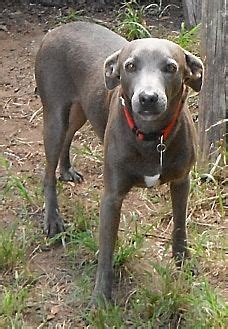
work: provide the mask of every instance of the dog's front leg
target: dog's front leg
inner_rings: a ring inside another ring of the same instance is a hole
[[[170,187],[172,203],[173,211],[173,217],[174,225],[172,237],[172,243],[173,257],[177,260],[177,265],[181,265],[182,261],[188,256],[187,247],[187,242],[186,221],[187,207],[189,191],[190,183],[189,175],[183,179],[171,182]]]
[[[95,298],[104,298],[107,300],[111,300],[111,294],[113,275],[113,256],[118,230],[120,218],[120,212],[123,198],[115,194],[105,193],[102,200],[101,205],[100,215],[99,238],[99,252],[98,265],[94,295]]]
[[[113,276],[113,256],[118,230],[120,219],[120,213],[123,200],[126,195],[132,186],[132,180],[123,169],[123,165],[118,165],[112,158],[109,162],[106,156],[106,159],[104,169],[104,194],[101,202],[99,232],[99,249],[98,266],[96,278],[96,282],[92,302],[97,303],[98,298],[109,300],[111,299],[111,295]]]

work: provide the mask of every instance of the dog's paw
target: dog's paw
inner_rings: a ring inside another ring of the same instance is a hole
[[[183,270],[189,275],[193,276],[197,276],[199,273],[197,266],[194,260],[195,259],[191,259],[191,255],[188,249],[184,252],[181,252],[177,253],[173,256],[174,258],[177,269],[182,270]]]
[[[108,305],[112,305],[113,301],[112,300],[111,291],[111,287],[110,285],[106,285],[106,287],[102,286],[103,287],[98,286],[94,288],[91,299],[87,307],[89,309],[94,309],[102,307],[107,307]]]
[[[60,181],[68,181],[80,183],[84,180],[82,175],[81,174],[77,172],[76,172],[72,167],[65,171],[62,171],[59,178]]]
[[[94,296],[93,295],[89,303],[85,306],[82,318],[86,325],[88,326],[91,324],[91,320],[97,318],[98,315],[99,317],[101,313],[109,311],[114,305],[114,304],[112,301],[112,300],[107,301],[106,299],[102,298],[101,299]]]
[[[55,235],[65,231],[63,219],[61,217],[57,212],[55,215],[50,217],[46,218],[45,219],[44,231],[47,236],[47,237],[51,238],[55,236]]]
[[[93,293],[93,295],[89,303],[86,308],[86,310],[90,312],[94,312],[98,309],[102,308],[106,308],[112,306],[113,304],[113,300],[110,298],[106,298],[105,296],[98,293]]]

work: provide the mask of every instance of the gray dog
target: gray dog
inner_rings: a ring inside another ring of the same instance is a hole
[[[36,63],[36,80],[44,111],[44,142],[46,157],[46,165],[44,183],[45,205],[45,231],[49,237],[64,230],[63,221],[59,213],[56,191],[56,169],[59,160],[61,180],[82,182],[83,177],[70,166],[69,150],[74,133],[83,126],[88,119],[99,137],[104,143],[104,194],[101,202],[99,236],[99,258],[94,297],[101,295],[107,299],[111,298],[113,270],[113,253],[118,230],[122,200],[133,186],[148,187],[169,182],[172,202],[174,223],[172,248],[174,257],[180,262],[187,256],[186,227],[186,212],[189,189],[189,172],[195,160],[196,140],[192,119],[186,104],[186,99],[189,85],[195,91],[200,91],[202,83],[203,65],[199,59],[172,42],[167,40],[150,38],[129,42],[106,28],[98,25],[84,22],[77,22],[58,27],[46,35],[37,54]]]

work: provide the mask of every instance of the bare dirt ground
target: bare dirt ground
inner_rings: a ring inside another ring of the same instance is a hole
[[[29,306],[24,313],[24,328],[82,328],[87,326],[82,317],[81,312],[88,300],[92,287],[92,279],[95,274],[96,263],[92,260],[94,256],[82,249],[75,255],[72,262],[65,254],[62,246],[49,246],[42,234],[42,180],[44,165],[44,154],[42,136],[42,110],[39,98],[35,95],[34,64],[35,55],[41,40],[48,28],[52,28],[56,23],[55,17],[59,15],[59,10],[51,12],[45,8],[36,9],[32,7],[24,12],[20,8],[10,7],[4,9],[0,17],[0,111],[0,141],[1,153],[10,163],[10,174],[20,177],[28,191],[32,191],[34,202],[25,212],[19,195],[15,193],[12,199],[4,200],[1,210],[0,226],[4,228],[19,220],[22,228],[24,224],[24,218],[29,219],[32,226],[30,233],[34,237],[28,250],[28,257],[27,270],[35,279],[29,295]],[[68,184],[60,185],[61,194],[65,195],[60,201],[64,216],[69,222],[75,217],[74,211],[75,203],[79,201],[88,211],[97,216],[102,188],[102,147],[90,128],[86,126],[74,137],[73,150],[78,154],[77,161],[77,166],[86,179],[82,185]],[[155,190],[152,196],[148,196],[147,192],[141,190],[130,194],[129,198],[124,204],[124,215],[140,218],[137,225],[144,224],[143,219],[151,224],[155,218],[160,224],[155,231],[148,235],[142,254],[147,255],[147,259],[160,260],[170,243],[169,234],[171,230],[169,200],[166,186],[159,191]],[[210,280],[214,285],[219,286],[222,294],[226,295],[225,270],[224,264],[212,263],[210,270]],[[133,283],[123,269],[119,276],[117,287],[117,300],[120,305],[131,292]],[[142,265],[146,270],[148,264],[139,258],[131,263],[128,268],[133,269],[135,273],[140,273]],[[91,281],[84,292],[84,296],[77,291],[82,283],[82,276],[86,277],[88,271]],[[195,221],[210,213],[210,207],[206,210],[198,209],[193,216]],[[4,273],[0,279],[0,285],[12,279],[13,273]],[[220,226],[222,221],[215,205],[212,224],[216,221]],[[123,216],[122,232],[126,231],[131,224]],[[112,20],[111,16],[97,13],[97,19]],[[169,29],[175,26],[169,20]],[[2,178],[6,172],[1,172]],[[171,256],[168,251],[167,259]],[[81,152],[76,152],[77,147]],[[159,201],[151,202],[159,198]]]

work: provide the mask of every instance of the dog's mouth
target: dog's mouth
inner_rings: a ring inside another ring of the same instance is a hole
[[[152,109],[150,110],[141,110],[137,111],[137,113],[140,117],[142,120],[149,121],[154,121],[158,119],[165,111],[165,109],[158,109],[160,110],[156,109],[157,110]]]

